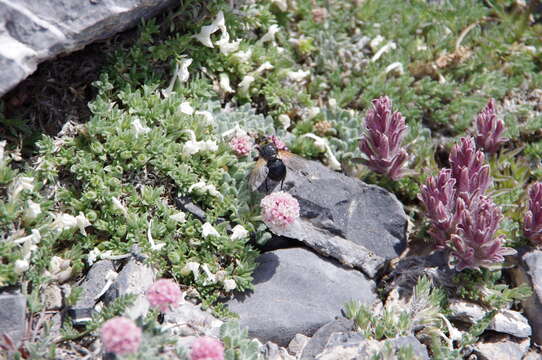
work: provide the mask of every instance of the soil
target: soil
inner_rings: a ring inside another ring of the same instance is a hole
[[[81,50],[52,59],[42,63],[38,67],[37,71],[0,99],[4,106],[4,117],[0,114],[0,133],[0,138],[22,148],[24,158],[35,151],[35,143],[43,133],[54,137],[66,122],[83,123],[89,120],[91,113],[87,104],[97,95],[96,89],[91,84],[98,79],[103,68],[117,49],[130,46],[136,39],[137,29],[131,29],[106,40],[90,44]]]

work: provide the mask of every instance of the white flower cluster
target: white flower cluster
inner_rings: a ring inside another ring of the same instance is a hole
[[[17,244],[22,244],[22,258],[15,261],[14,269],[17,274],[21,274],[28,270],[30,263],[30,259],[33,252],[37,250],[37,245],[41,240],[41,235],[39,230],[33,228],[31,235],[20,238],[18,238],[12,241]]]
[[[80,233],[85,236],[87,235],[85,229],[87,227],[91,225],[91,224],[84,214],[81,211],[78,216],[74,216],[69,214],[63,213],[58,213],[54,215],[54,220],[51,225],[51,229],[59,231],[62,231],[74,228],[79,228]]]
[[[223,199],[223,195],[217,190],[215,186],[211,184],[207,184],[204,180],[200,180],[200,181],[190,186],[188,190],[190,193],[194,191],[201,194],[207,193],[212,196],[219,198],[221,200]]]
[[[197,141],[195,134],[192,130],[188,129],[183,131],[188,133],[191,139],[185,142],[183,149],[183,154],[190,156],[195,154],[201,151],[206,151],[215,152],[219,149],[216,141],[212,140],[207,140]]]
[[[209,285],[214,284],[218,282],[223,284],[224,289],[227,293],[233,290],[237,287],[235,280],[226,278],[226,273],[223,269],[214,274],[210,270],[208,264],[201,264],[197,262],[189,262],[182,268],[181,273],[185,276],[192,272],[195,280],[199,279],[200,275],[204,275],[205,277],[203,283],[205,285]],[[203,274],[200,273],[200,268],[201,270]]]
[[[221,37],[215,44],[219,46],[220,51],[225,55],[227,55],[238,50],[241,39],[238,39],[230,42],[230,36],[227,30],[225,23],[224,15],[221,10],[217,15],[217,16],[210,25],[203,26],[198,34],[193,36],[204,45],[211,48],[215,48],[211,39],[211,35],[219,30],[222,32]]]

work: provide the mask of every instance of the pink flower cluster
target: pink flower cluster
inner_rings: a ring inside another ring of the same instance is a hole
[[[489,169],[489,165],[485,164],[485,158],[483,152],[477,150],[473,137],[465,137],[460,139],[459,144],[454,145],[451,151],[449,158],[452,172],[452,176],[456,181],[455,187],[457,191],[457,195],[462,197],[467,201],[478,194],[483,194],[490,184]]]
[[[408,157],[406,150],[402,146],[402,141],[406,134],[407,127],[404,118],[400,112],[392,112],[392,105],[391,100],[387,97],[381,97],[372,101],[373,108],[369,110],[365,120],[365,133],[359,143],[359,147],[362,152],[367,158],[362,161],[372,170],[378,173],[384,174],[393,180],[397,180],[404,176],[405,172],[403,166]]]
[[[241,157],[243,156],[247,156],[250,152],[253,146],[253,142],[252,138],[248,135],[246,134],[242,134],[244,135],[237,135],[232,138],[229,143],[229,144],[231,148],[236,154],[236,155]]]
[[[300,210],[298,201],[288,193],[280,191],[272,193],[264,197],[261,201],[262,214],[264,222],[270,227],[278,227],[283,228],[293,223],[299,216],[299,212]]]
[[[288,148],[285,143],[276,136],[274,135],[272,135],[267,137],[267,140],[273,143],[277,149],[278,150],[288,150]]]
[[[428,216],[431,220],[433,225],[429,232],[432,238],[436,240],[436,245],[440,248],[444,247],[454,229],[457,222],[457,217],[455,216],[456,196],[456,192],[455,187],[456,181],[452,176],[452,171],[449,169],[442,169],[439,174],[428,178],[425,185],[422,185],[419,197],[422,202],[425,206]]]
[[[531,240],[535,245],[542,245],[542,183],[538,182],[530,186],[529,193],[529,199],[528,210],[524,217],[524,232],[525,236]]]
[[[192,347],[190,355],[190,360],[224,360],[224,347],[222,343],[218,340],[211,337],[199,337],[192,343]]]
[[[461,138],[458,144],[454,145],[450,154],[451,169],[442,169],[438,175],[428,178],[426,184],[421,187],[420,199],[424,205],[432,224],[429,232],[436,241],[437,247],[448,247],[457,261],[457,269],[461,270],[465,268],[477,268],[504,261],[504,255],[513,255],[516,251],[502,246],[504,238],[495,236],[502,215],[501,211],[489,197],[483,196],[490,184],[489,167],[485,162],[484,154],[476,148],[474,138]]]
[[[105,348],[107,352],[111,352],[120,355],[130,354],[137,352],[141,341],[142,333],[141,329],[130,319],[122,317],[116,317],[105,322],[101,329],[100,336]]]
[[[468,206],[462,198],[458,198],[456,212],[459,219],[457,225],[457,232],[451,235],[451,241],[453,245],[452,255],[458,260],[457,265],[457,270],[462,270],[465,268],[477,268],[481,266],[487,266],[504,261],[504,255],[512,255],[516,253],[514,249],[501,246],[504,240],[504,236],[495,237],[502,215],[501,210],[496,206],[492,200],[485,196],[479,195],[472,200]]]
[[[165,312],[171,308],[169,307],[176,307],[182,302],[183,298],[182,293],[179,287],[173,280],[169,279],[160,279],[153,284],[148,290],[146,295],[149,302],[152,307],[158,308],[161,312]]]
[[[477,130],[476,142],[478,147],[490,154],[496,153],[500,147],[508,139],[501,137],[501,136],[504,131],[504,124],[502,120],[496,120],[495,102],[491,98],[486,106],[478,115],[475,121]]]

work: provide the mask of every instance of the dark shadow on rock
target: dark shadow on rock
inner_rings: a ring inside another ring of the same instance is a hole
[[[263,244],[258,244],[255,242],[252,243],[254,247],[261,251],[263,253],[279,249],[283,249],[297,247],[303,247],[308,248],[304,243],[298,240],[283,236],[273,235],[273,237]]]
[[[271,279],[280,263],[279,259],[277,255],[272,253],[263,253],[257,260],[258,264],[258,271],[254,273],[254,279],[253,284],[257,284],[265,282]]]

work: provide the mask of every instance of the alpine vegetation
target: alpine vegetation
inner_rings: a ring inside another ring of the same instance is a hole
[[[538,182],[531,185],[528,194],[529,198],[528,203],[528,210],[525,214],[524,219],[524,234],[535,246],[539,246],[542,242],[542,183]]]
[[[407,152],[402,146],[402,142],[406,134],[407,128],[405,124],[405,119],[400,112],[393,112],[391,100],[388,97],[384,96],[372,101],[372,109],[369,110],[365,119],[364,133],[359,145],[361,151],[367,158],[363,161],[370,169],[376,172],[387,176],[394,180],[400,179],[404,174],[404,166],[408,156]]]

